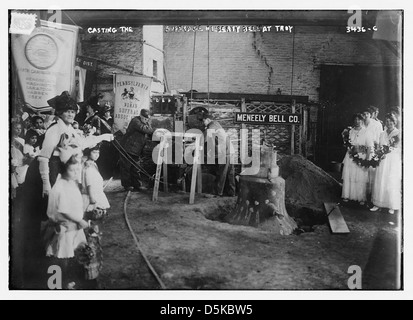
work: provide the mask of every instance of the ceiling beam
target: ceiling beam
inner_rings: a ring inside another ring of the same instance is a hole
[[[348,19],[351,15],[345,10],[238,10],[64,10],[63,23],[73,24],[72,20],[78,25],[84,27],[136,26],[147,25],[224,25],[281,25],[304,26],[346,26]],[[378,11],[363,11],[363,18],[366,21],[374,21]]]

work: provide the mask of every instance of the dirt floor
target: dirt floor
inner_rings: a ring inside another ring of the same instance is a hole
[[[331,233],[328,224],[314,226],[314,232],[306,232],[299,235],[282,236],[251,227],[232,225],[215,220],[227,212],[235,204],[236,198],[210,198],[197,194],[194,205],[189,205],[189,193],[160,193],[158,202],[151,202],[151,191],[144,193],[133,192],[127,204],[127,213],[132,227],[145,254],[167,288],[190,290],[198,289],[235,290],[276,290],[280,289],[307,290],[348,289],[349,267],[356,264],[362,268],[363,289],[399,289],[397,260],[400,256],[398,238],[401,233],[401,223],[400,214],[391,215],[386,212],[373,213],[356,205],[349,204],[340,208],[351,232],[345,235],[335,235]],[[106,190],[111,206],[110,213],[102,227],[103,234],[104,266],[98,281],[99,289],[161,289],[150,272],[136,246],[126,224],[123,209],[126,192],[122,189],[118,180],[113,180]]]

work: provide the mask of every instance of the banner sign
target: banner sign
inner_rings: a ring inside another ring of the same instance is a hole
[[[40,110],[47,106],[47,100],[59,95],[64,91],[68,91],[72,95],[74,95],[75,81],[74,73],[75,65],[75,57],[78,33],[79,28],[74,26],[52,23],[41,20],[41,27],[36,27],[30,35],[16,34],[11,34],[11,43],[12,53],[25,102]]]
[[[150,93],[152,77],[130,75],[116,74],[114,86],[115,92],[114,121],[114,132],[120,130],[125,133],[130,120],[134,117],[140,114],[141,109],[150,109]]]
[[[289,125],[297,125],[301,124],[301,114],[293,113],[279,113],[275,114],[253,113],[235,113],[235,123],[251,124],[260,125],[274,125],[278,124]]]
[[[96,71],[97,65],[97,60],[91,58],[80,56],[76,56],[76,66],[78,66],[87,70],[94,71]]]

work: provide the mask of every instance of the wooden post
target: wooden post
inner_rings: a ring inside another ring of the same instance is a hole
[[[244,139],[244,137],[241,133],[240,135],[241,140],[240,142],[240,146],[243,146],[244,149],[242,150],[247,150],[247,155],[248,153],[248,134]],[[241,101],[241,112],[247,112],[245,100],[245,98],[242,98]],[[241,126],[241,130],[246,129],[246,124],[242,123]],[[241,171],[243,171],[244,167],[244,165],[241,159]],[[239,154],[241,155],[241,148]]]
[[[161,156],[162,152],[164,152],[165,138],[163,137],[162,136],[161,141],[159,147],[157,161],[157,165],[155,177],[155,181],[153,193],[152,201],[157,201],[158,197],[159,188],[161,171],[162,169],[162,160],[163,160]]]
[[[307,144],[308,128],[307,124],[308,120],[308,108],[306,107],[304,108],[303,109],[303,123],[302,125],[303,129],[303,133],[302,133],[304,141],[303,146],[304,152],[303,150],[303,155],[306,159],[307,157],[308,151]]]
[[[193,163],[192,175],[190,193],[190,198],[189,203],[192,204],[194,203],[195,195],[196,180],[197,176],[198,166],[199,150],[200,138],[198,137],[196,137],[195,144],[195,151]]]
[[[298,145],[298,149],[299,155],[302,155],[302,137],[303,129],[302,131],[303,124],[301,123],[298,128],[299,132],[298,134],[299,138]],[[301,120],[303,120],[303,106],[301,105],[299,109],[300,109]]]
[[[201,164],[198,164],[198,168],[197,170],[198,174],[197,179],[197,193],[201,194],[202,192],[202,168]]]
[[[168,189],[168,176],[167,163],[164,162],[163,165],[163,178],[164,192],[169,192]],[[165,149],[164,152],[166,152]]]
[[[294,148],[295,150],[294,144],[295,146],[294,142],[295,130],[295,125],[292,125],[291,130],[291,155],[295,154],[294,153]],[[291,104],[292,112],[293,113],[295,113],[295,100],[292,100],[292,106]]]
[[[197,173],[198,171],[197,180],[197,193],[201,194],[202,192],[202,168],[200,158],[198,162],[198,166]],[[198,148],[198,150],[201,151],[203,147],[199,145]],[[198,158],[200,157],[200,152],[199,153]],[[200,141],[199,142],[200,144]]]
[[[183,102],[183,120],[182,118],[183,124],[183,129],[185,133],[186,130],[186,125],[187,109],[187,99],[188,101],[187,97],[184,97]]]

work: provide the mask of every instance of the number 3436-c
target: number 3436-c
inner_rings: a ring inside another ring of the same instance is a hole
[[[366,28],[363,26],[362,27],[356,26],[348,26],[346,27],[346,31],[347,33],[354,32],[363,32],[372,31],[376,31],[378,30],[377,26],[370,27]]]

